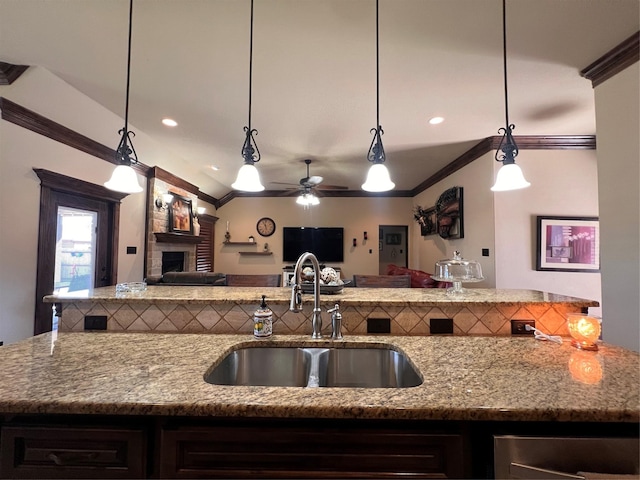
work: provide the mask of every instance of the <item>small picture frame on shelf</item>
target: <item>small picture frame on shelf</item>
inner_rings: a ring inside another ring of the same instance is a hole
[[[173,197],[171,202],[168,208],[169,232],[189,234],[193,234],[193,223],[192,202],[189,198],[170,192]]]

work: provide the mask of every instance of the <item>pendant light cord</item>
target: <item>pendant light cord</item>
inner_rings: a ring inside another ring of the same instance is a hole
[[[248,114],[248,127],[250,133],[251,131],[251,123],[252,101],[252,66],[253,44],[253,30],[254,8],[254,0],[251,0],[250,28],[250,47],[249,54],[250,52],[249,65],[249,101],[248,105],[249,109]]]
[[[379,115],[379,16],[378,12],[379,8],[379,0],[376,0],[376,128],[379,128],[380,124]]]
[[[129,102],[130,80],[131,49],[132,35],[132,22],[133,0],[130,0],[129,17],[128,45],[127,62],[126,94],[125,109],[125,132],[129,131],[128,130],[128,120]]]
[[[506,0],[502,0],[503,12],[503,60],[504,82],[505,108],[505,112],[506,126],[508,130],[509,124],[508,93],[507,86],[507,58],[506,23]]]

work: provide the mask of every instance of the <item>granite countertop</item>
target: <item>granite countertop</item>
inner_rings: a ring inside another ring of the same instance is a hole
[[[395,288],[346,288],[340,294],[322,294],[321,299],[322,304],[336,301],[345,306],[393,305],[398,306],[431,306],[444,304],[454,306],[486,304],[494,304],[510,305],[527,303],[554,304],[564,304],[575,307],[591,307],[600,306],[597,301],[532,290],[504,289],[468,289],[470,293],[460,296],[447,295],[445,289]],[[146,291],[134,293],[116,293],[114,286],[97,288],[88,290],[51,295],[44,297],[45,302],[71,303],[81,301],[99,301],[103,303],[150,303],[256,303],[264,294],[270,304],[290,304],[291,287],[234,287],[212,286],[157,286],[149,285]],[[313,294],[305,294],[306,301],[312,301]]]
[[[341,341],[313,340],[306,336],[275,336],[264,341],[245,335],[99,333],[59,333],[52,352],[53,334],[48,333],[0,348],[0,413],[155,415],[338,418],[386,418],[411,419],[624,422],[638,422],[640,418],[639,354],[603,343],[598,352],[579,351],[566,342],[561,345],[529,338],[431,336],[427,337],[350,336]],[[408,355],[423,377],[423,384],[417,387],[393,389],[270,387],[219,386],[206,383],[202,375],[228,352],[242,345],[265,345],[348,346],[368,344],[375,346],[390,345]]]

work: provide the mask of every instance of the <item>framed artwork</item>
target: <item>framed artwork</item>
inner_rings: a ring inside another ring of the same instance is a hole
[[[193,224],[192,203],[191,199],[175,194],[170,192],[173,198],[168,208],[169,232],[193,234]]]
[[[599,222],[597,217],[570,217],[548,216],[537,216],[537,232],[536,271],[600,272],[599,240]]]
[[[436,203],[435,209],[436,217],[436,230],[439,236],[445,239],[459,239],[464,238],[463,207],[463,187],[451,187],[441,194]]]
[[[400,245],[401,243],[401,234],[399,233],[387,233],[385,237],[385,243],[388,245]]]
[[[424,211],[422,219],[420,223],[421,235],[424,236],[432,235],[437,233],[437,227],[436,208],[432,207]]]

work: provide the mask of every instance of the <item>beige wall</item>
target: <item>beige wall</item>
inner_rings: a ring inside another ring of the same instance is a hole
[[[40,189],[40,182],[32,168],[42,168],[100,185],[110,178],[113,165],[6,121],[0,121],[0,203],[16,207],[0,209],[0,322],[0,341],[10,343],[33,335]],[[122,119],[71,87],[42,67],[30,67],[14,84],[0,87],[0,95],[99,142],[114,148],[119,140],[118,131],[123,125]],[[127,196],[122,202],[120,213],[120,234],[118,254],[118,281],[141,281],[143,276],[145,217],[145,193]],[[136,132],[135,146],[142,162],[170,169],[172,161],[180,162],[159,149],[150,139],[140,132]],[[137,246],[137,255],[126,255],[126,246]],[[139,177],[140,184],[146,187],[146,179]]]
[[[639,351],[640,347],[640,152],[639,134],[640,128],[640,65],[636,63],[595,88],[596,106],[598,173],[600,208],[602,272],[603,282],[603,337],[606,341]]]
[[[536,216],[598,216],[597,160],[594,150],[521,150],[517,160],[532,187],[516,191],[495,193],[496,288],[519,288],[534,289],[601,301],[600,273],[536,271]],[[592,313],[599,314],[600,309],[591,309]],[[496,173],[500,165],[494,161]]]
[[[342,267],[343,278],[350,278],[355,274],[378,274],[378,225],[409,225],[413,223],[411,198],[320,198],[320,205],[306,209],[295,203],[295,197],[282,197],[280,198],[237,198],[217,210],[218,221],[216,227],[215,271],[228,273],[260,274],[265,273],[281,273],[283,266],[291,264],[282,262],[282,227],[309,226],[343,227],[345,236],[344,249],[345,262],[336,266]],[[264,216],[273,218],[276,224],[276,233],[269,237],[261,237],[256,230],[256,222]],[[232,241],[246,241],[251,234],[255,237],[258,246],[227,246],[223,244],[227,220]],[[241,256],[237,253],[242,250],[262,250],[265,242],[269,242],[273,256]],[[363,232],[368,232],[368,240],[363,242]],[[352,238],[357,238],[357,247],[352,246]],[[414,248],[410,241],[409,252]]]
[[[434,206],[439,196],[447,189],[454,186],[463,186],[464,238],[453,240],[443,239],[438,234],[421,237],[418,222],[412,222],[413,253],[418,255],[419,268],[430,273],[434,272],[435,262],[447,258],[452,258],[454,249],[460,251],[464,259],[480,261],[485,282],[463,285],[467,287],[475,287],[490,288],[495,286],[493,196],[490,188],[493,183],[492,170],[493,154],[487,154],[424,191],[413,199],[413,204],[428,208]],[[482,257],[482,248],[490,248],[490,257]]]

